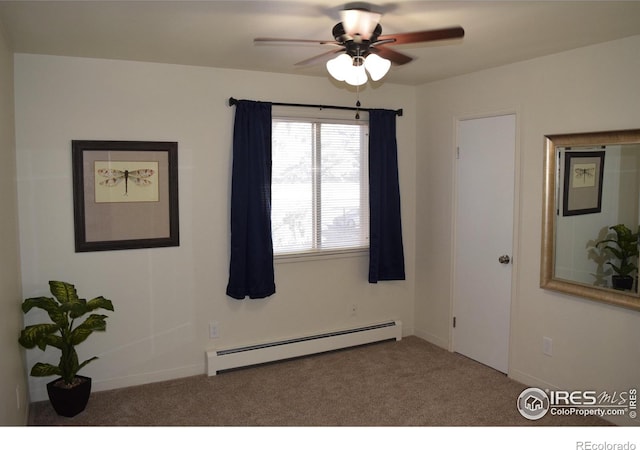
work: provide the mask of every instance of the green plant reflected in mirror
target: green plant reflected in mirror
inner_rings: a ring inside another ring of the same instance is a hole
[[[545,164],[544,168],[541,272],[540,287],[633,309],[640,310],[640,298],[638,287],[638,234],[640,219],[640,129],[545,136]]]
[[[637,272],[638,256],[638,233],[633,233],[625,224],[618,224],[608,228],[616,234],[610,234],[606,236],[608,238],[596,242],[596,247],[600,246],[609,253],[612,257],[605,263],[611,266],[616,275],[611,274],[611,285],[615,290],[638,292],[638,288],[636,280],[633,275]]]

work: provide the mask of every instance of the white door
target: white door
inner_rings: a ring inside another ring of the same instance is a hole
[[[509,332],[511,293],[515,164],[515,141],[516,129],[515,114],[458,121],[457,204],[455,227],[454,296],[454,316],[453,345],[455,351],[505,373],[508,369]]]

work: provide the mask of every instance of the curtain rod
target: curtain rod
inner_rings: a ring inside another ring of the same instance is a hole
[[[313,108],[326,109],[348,110],[357,111],[370,111],[372,108],[360,108],[343,106],[325,105],[307,104],[285,103],[281,103],[271,102],[272,105],[277,106],[305,107]],[[238,100],[232,97],[230,97],[228,101],[229,107],[237,104]],[[403,116],[403,109],[394,110],[397,116]]]

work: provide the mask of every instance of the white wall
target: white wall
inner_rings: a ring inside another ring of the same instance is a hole
[[[562,389],[627,390],[640,385],[640,312],[543,290],[539,287],[543,164],[543,135],[548,134],[634,128],[639,128],[640,36],[629,38],[428,84],[418,88],[418,144],[417,212],[416,313],[415,321],[416,333],[444,347],[450,347],[452,226],[455,118],[515,110],[518,116],[519,206],[514,253],[516,275],[513,298],[510,349],[510,376],[529,385]],[[553,338],[553,357],[542,354],[542,336]]]
[[[159,64],[17,54],[15,58],[16,136],[23,296],[47,295],[47,280],[58,279],[74,283],[82,297],[105,296],[114,302],[115,312],[109,314],[107,333],[97,333],[79,347],[80,357],[100,356],[82,372],[92,377],[98,390],[204,373],[204,349],[240,345],[392,319],[403,320],[406,334],[413,334],[415,235],[415,88],[387,85],[380,89],[367,88],[360,94],[363,107],[404,108],[405,115],[397,121],[407,281],[368,284],[368,259],[364,257],[280,264],[276,266],[277,293],[269,299],[237,301],[225,296],[228,273],[231,146],[234,109],[226,104],[229,96],[257,100],[348,105],[356,104],[355,93],[320,78]],[[172,248],[81,253],[74,253],[70,141],[74,139],[99,140],[167,140],[179,142],[180,247]],[[33,400],[46,399],[45,379],[29,379]],[[39,360],[53,360],[55,353],[27,352],[29,366]],[[218,320],[220,339],[213,341],[208,338],[208,323]],[[351,316],[351,305],[357,303],[357,315]],[[26,318],[35,322],[36,315]]]
[[[21,425],[26,423],[27,411],[27,389],[23,357],[23,353],[16,341],[23,323],[20,307],[21,300],[18,239],[16,167],[14,132],[13,58],[5,39],[1,22],[0,24],[0,211],[0,259],[2,270],[0,270],[0,353],[3,355],[0,364],[0,425]]]

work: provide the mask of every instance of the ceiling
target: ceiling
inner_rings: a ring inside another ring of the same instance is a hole
[[[297,62],[327,51],[326,47],[315,44],[253,44],[254,37],[317,39],[333,39],[331,31],[346,3],[334,0],[188,1],[0,1],[0,16],[10,45],[15,52],[145,61],[329,77],[323,63],[307,66],[295,66]],[[392,48],[415,58],[408,64],[394,67],[382,81],[414,85],[593,44],[640,34],[640,1],[399,1],[370,4],[372,10],[383,13],[381,23],[384,34],[442,28],[457,25],[465,27],[464,39],[434,43],[401,45]]]

